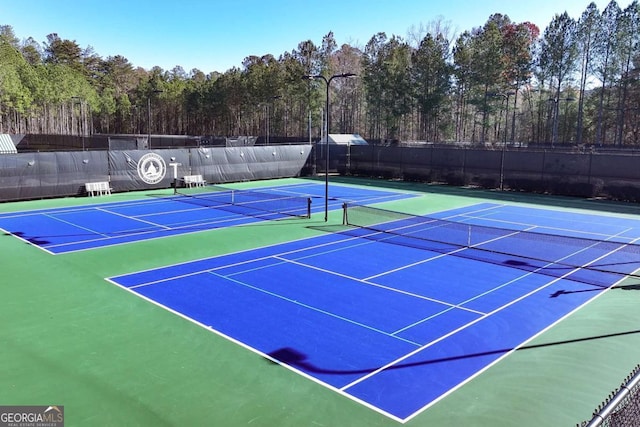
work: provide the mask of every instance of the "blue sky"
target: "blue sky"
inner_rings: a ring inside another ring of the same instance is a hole
[[[483,25],[492,13],[506,14],[515,22],[530,21],[539,26],[542,33],[554,15],[566,11],[577,20],[589,4],[588,0],[369,0],[181,0],[0,0],[0,25],[11,25],[18,39],[32,37],[42,45],[49,33],[57,33],[61,38],[74,40],[82,47],[92,46],[97,54],[103,57],[122,55],[134,65],[149,69],[154,66],[169,70],[180,64],[187,72],[196,68],[206,73],[217,71],[223,72],[234,66],[240,67],[244,58],[250,55],[272,54],[277,57],[282,53],[296,49],[300,41],[311,40],[319,46],[324,35],[332,30],[339,46],[345,43],[362,48],[378,31],[406,38],[410,28],[428,24],[439,19],[449,23],[454,34]],[[596,4],[602,10],[609,2],[598,0]],[[624,9],[630,0],[619,0],[618,4]]]

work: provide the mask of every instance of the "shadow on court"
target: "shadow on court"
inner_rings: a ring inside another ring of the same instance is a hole
[[[588,289],[568,291],[564,290],[559,290],[550,295],[550,298],[556,298],[565,295],[580,293],[593,292],[601,292],[603,289]],[[640,284],[630,284],[626,285],[616,285],[611,287],[611,289],[618,289],[628,291],[640,290]]]
[[[391,370],[402,369],[468,359],[479,357],[503,355],[513,351],[535,350],[541,348],[585,342],[631,335],[640,334],[640,330],[635,330],[581,338],[531,345],[527,345],[516,348],[507,348],[443,358],[434,359],[412,363],[397,364],[386,368],[386,370]],[[307,355],[289,347],[285,347],[274,351],[266,355],[272,359],[267,359],[270,364],[277,364],[273,361],[291,366],[305,372],[318,374],[341,375],[350,375],[357,374],[365,375],[377,371],[383,367],[379,366],[365,369],[351,370],[342,370],[326,369],[314,365],[307,360]],[[640,285],[635,285],[636,289],[640,289]]]
[[[25,233],[23,232],[18,231],[18,232],[9,233],[5,233],[5,235],[10,236],[14,236],[22,239],[31,244],[38,246],[43,246],[52,243],[48,240],[46,240],[40,237],[26,237]]]

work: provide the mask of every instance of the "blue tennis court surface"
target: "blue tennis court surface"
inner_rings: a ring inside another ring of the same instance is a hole
[[[324,185],[316,182],[295,185],[261,188],[260,193],[268,197],[248,203],[207,206],[203,199],[184,196],[158,196],[129,202],[103,203],[78,207],[30,211],[0,214],[0,229],[52,253],[58,254],[213,229],[247,224],[260,221],[281,219],[291,216],[261,209],[264,203],[270,209],[269,195],[273,195],[275,201],[279,197],[296,197],[303,201],[288,214],[303,215],[307,208],[305,198],[311,198],[311,212],[318,212],[324,209]],[[412,194],[336,185],[331,185],[329,209],[339,209],[344,201],[358,201],[362,203],[374,203],[412,197]]]
[[[636,242],[640,236],[640,222],[632,219],[552,211],[486,203],[440,213],[434,217],[452,219],[460,223],[504,228],[504,234],[470,242],[471,248],[432,241],[419,246],[405,238],[362,228],[349,228],[342,232],[110,278],[111,282],[188,319],[398,421],[405,422],[480,373],[640,267]],[[438,233],[439,224],[429,221],[415,225],[404,220],[386,221],[384,227],[407,228],[406,234]],[[563,241],[554,237],[537,240],[529,233],[524,241],[520,236],[522,231],[569,236]]]

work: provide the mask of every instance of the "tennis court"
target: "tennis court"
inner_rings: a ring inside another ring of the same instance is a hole
[[[209,187],[197,188],[192,191],[184,190],[185,194],[152,196],[146,199],[129,202],[104,203],[87,206],[11,213],[0,215],[0,228],[51,253],[64,253],[214,229],[241,225],[268,220],[277,220],[295,217],[307,218],[313,212],[321,211],[321,203],[312,204],[313,199],[320,200],[325,188],[320,184],[299,184],[269,188],[263,188],[260,192]],[[345,187],[335,186],[328,208],[337,209],[347,200],[357,200],[363,202],[378,202],[410,197],[406,194],[365,189],[361,190]]]
[[[403,423],[625,277],[640,268],[639,247],[640,221],[599,217],[484,203],[439,213],[431,218],[406,216],[389,220],[393,213],[358,206],[348,213],[350,219],[360,214],[367,228],[356,229],[112,278],[109,280],[206,328],[216,332]]]
[[[0,362],[5,367],[0,397],[2,404],[63,403],[68,425],[280,425],[418,426],[433,425],[508,426],[574,425],[590,417],[593,410],[637,363],[640,334],[637,325],[638,284],[640,221],[633,205],[446,188],[424,185],[345,178],[331,183],[328,222],[323,221],[324,185],[315,180],[289,179],[237,184],[233,188],[311,200],[311,218],[271,212],[251,213],[228,202],[217,207],[160,189],[95,199],[75,198],[0,204],[3,292],[0,335]],[[191,210],[207,212],[207,219],[190,223]],[[163,228],[139,231],[141,219]]]

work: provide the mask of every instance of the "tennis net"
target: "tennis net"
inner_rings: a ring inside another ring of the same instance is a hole
[[[446,254],[559,277],[570,276],[571,280],[607,287],[612,285],[611,275],[640,277],[636,272],[640,267],[640,245],[633,241],[625,241],[621,238],[606,240],[543,233],[479,225],[430,217],[413,215],[362,205],[344,204],[344,224],[355,227],[349,234],[378,241],[428,250],[440,254]]]
[[[199,206],[229,211],[234,213],[273,220],[288,217],[294,217],[309,218],[311,214],[311,198],[300,196],[288,195],[250,190],[231,189],[219,186],[208,185],[203,187],[183,188],[176,188],[175,193],[179,200]]]

